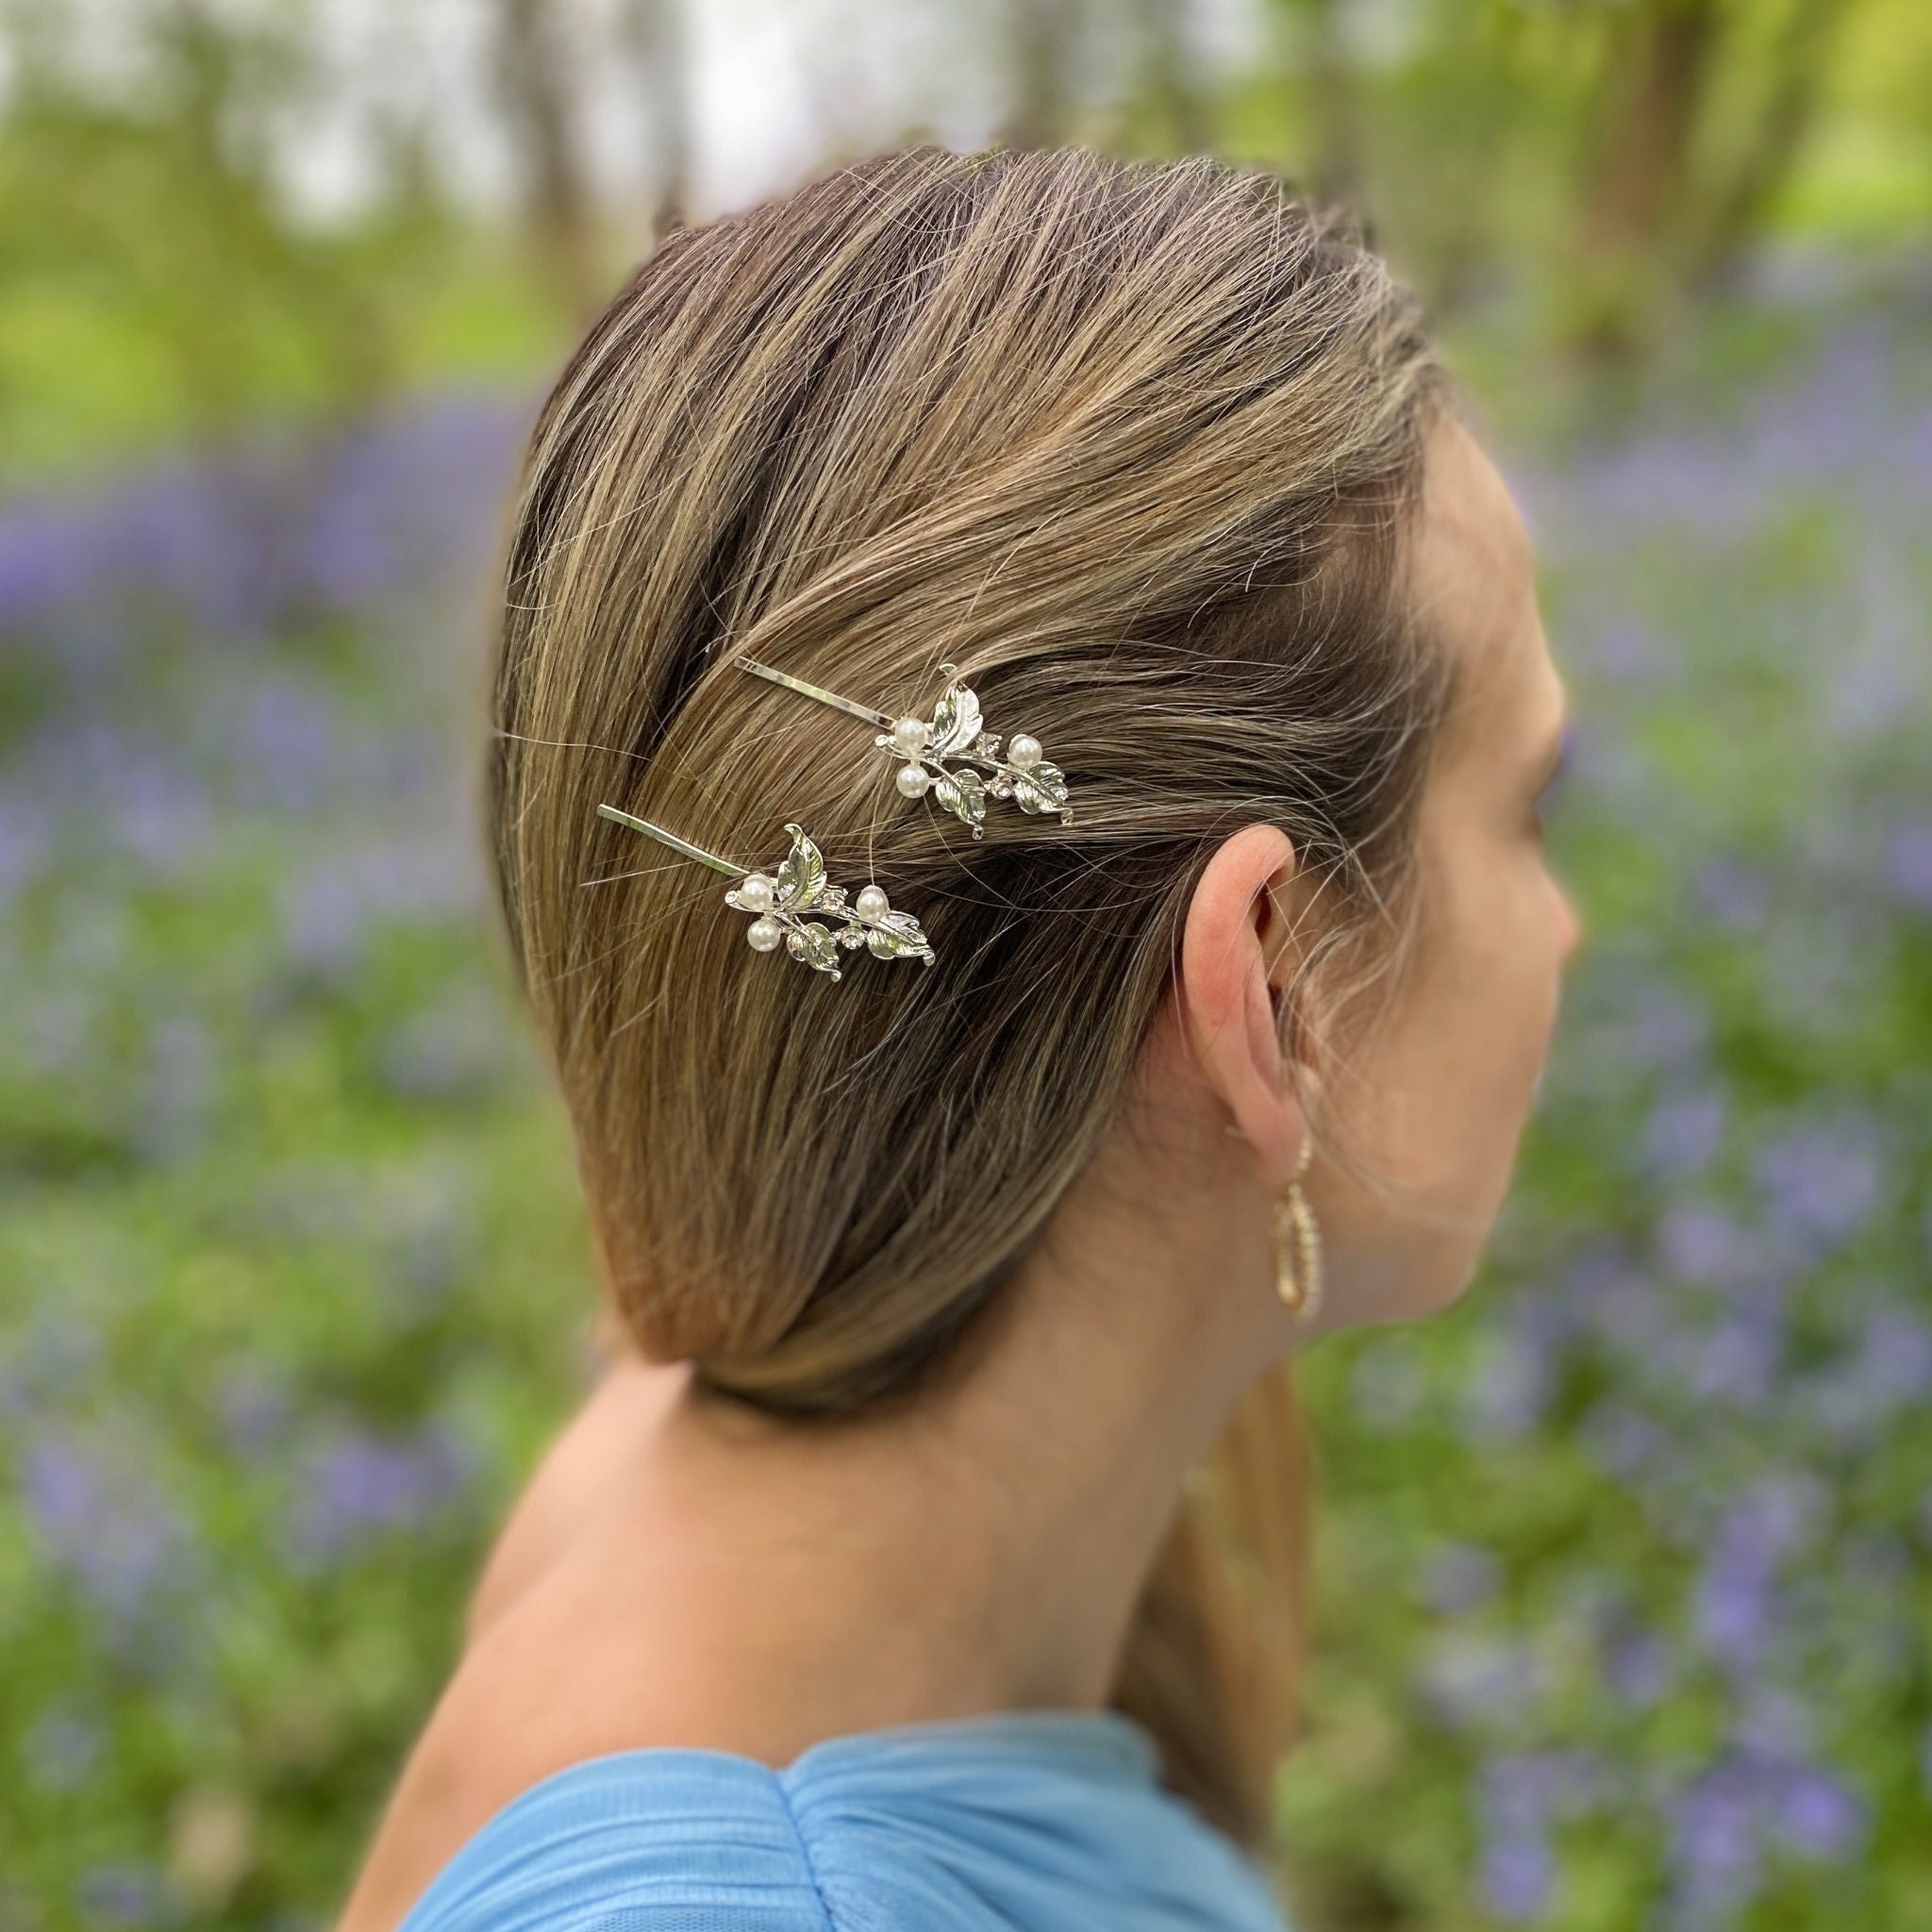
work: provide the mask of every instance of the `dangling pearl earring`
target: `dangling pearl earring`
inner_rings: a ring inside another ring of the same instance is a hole
[[[1323,1291],[1321,1238],[1315,1218],[1300,1184],[1312,1159],[1312,1137],[1306,1134],[1295,1170],[1273,1207],[1277,1294],[1300,1324],[1311,1321],[1319,1308]]]

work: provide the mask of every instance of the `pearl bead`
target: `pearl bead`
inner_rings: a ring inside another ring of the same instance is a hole
[[[924,795],[932,784],[931,774],[922,766],[916,763],[906,765],[899,770],[895,780],[897,789],[902,795],[909,799],[916,799]]]
[[[784,930],[777,920],[764,915],[753,921],[746,931],[747,941],[756,951],[768,952],[775,949],[783,940]]]
[[[913,758],[930,741],[930,727],[924,721],[912,717],[904,717],[894,723],[891,734],[895,749],[905,758]]]
[[[741,907],[756,913],[762,913],[770,909],[774,900],[774,882],[764,874],[754,874],[742,880],[737,889],[737,897]]]
[[[890,909],[888,894],[874,884],[870,884],[858,892],[855,901],[855,910],[862,921],[875,922],[883,918]]]
[[[1043,748],[1038,740],[1026,734],[1017,734],[1009,741],[1008,753],[1008,762],[1015,768],[1023,771],[1030,769],[1041,761],[1043,755]]]

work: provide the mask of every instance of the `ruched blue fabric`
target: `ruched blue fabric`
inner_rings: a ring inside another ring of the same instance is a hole
[[[455,1855],[407,1916],[400,1932],[1286,1932],[1263,1875],[1233,1843],[1158,1783],[1157,1751],[1147,1731],[1119,1712],[1064,1709],[999,1712],[852,1734],[817,1743],[781,1771],[732,1753],[656,1747],[594,1757],[554,1774],[509,1802]]]

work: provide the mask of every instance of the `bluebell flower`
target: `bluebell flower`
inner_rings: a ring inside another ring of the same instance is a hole
[[[358,1426],[339,1425],[326,1432],[299,1460],[286,1523],[291,1562],[306,1573],[341,1563],[389,1533],[423,1529],[464,1499],[477,1472],[475,1460],[448,1429],[432,1424],[414,1436],[382,1435]]]

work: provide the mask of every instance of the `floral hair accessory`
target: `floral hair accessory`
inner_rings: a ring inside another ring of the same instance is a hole
[[[791,958],[835,979],[840,978],[839,954],[863,947],[881,959],[918,958],[930,965],[935,958],[916,917],[892,908],[884,891],[870,883],[849,899],[844,888],[829,883],[821,852],[797,824],[786,823],[791,850],[771,874],[744,870],[658,826],[604,803],[596,808],[601,815],[657,840],[674,850],[739,882],[724,895],[728,906],[754,915],[745,936],[754,950],[771,953],[782,944]]]
[[[1046,760],[1040,741],[1023,732],[1011,736],[1002,757],[1000,735],[983,730],[981,707],[974,691],[958,682],[957,667],[944,663],[939,668],[950,681],[938,701],[930,722],[911,715],[898,719],[740,655],[738,667],[879,727],[874,744],[902,762],[895,781],[900,793],[910,800],[928,795],[972,828],[974,839],[982,837],[988,798],[1010,799],[1031,816],[1056,812],[1064,825],[1074,823],[1067,783],[1061,770]]]

